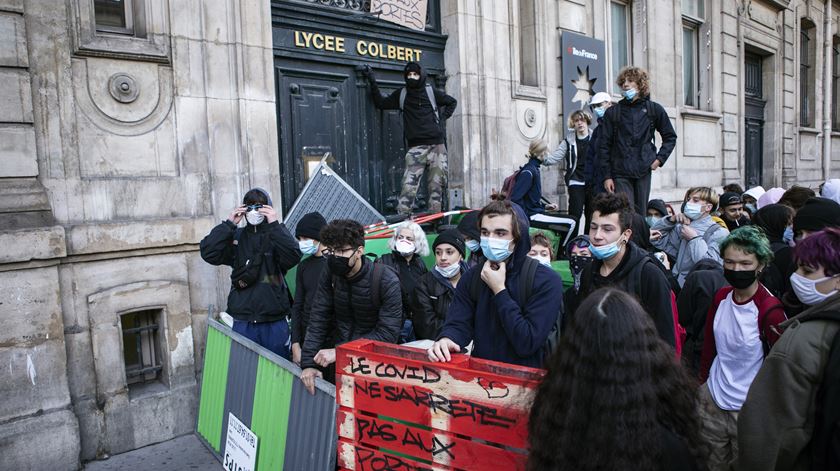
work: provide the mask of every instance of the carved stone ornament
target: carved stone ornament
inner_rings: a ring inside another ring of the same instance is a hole
[[[139,87],[133,77],[127,74],[119,73],[111,76],[109,80],[109,90],[112,97],[119,102],[124,103],[130,103],[135,101],[139,94]]]
[[[525,124],[530,128],[536,126],[537,118],[535,110],[531,108],[525,110],[524,116]]]

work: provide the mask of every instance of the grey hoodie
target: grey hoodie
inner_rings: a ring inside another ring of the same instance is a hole
[[[651,241],[654,247],[677,259],[671,270],[677,278],[681,287],[684,283],[686,278],[696,263],[704,259],[710,259],[722,265],[719,245],[722,240],[729,235],[729,231],[716,223],[711,216],[707,215],[691,222],[690,227],[697,231],[698,236],[690,240],[686,240],[681,237],[681,230],[682,224],[676,224],[667,217],[659,220],[651,229],[660,231],[662,235],[660,239]]]

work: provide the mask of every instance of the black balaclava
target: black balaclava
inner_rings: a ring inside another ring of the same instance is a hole
[[[404,77],[407,88],[420,88],[424,86],[426,77],[425,73],[419,63],[415,62],[410,62],[405,65],[404,71]],[[408,72],[415,72],[419,74],[421,78],[414,80],[408,78]]]

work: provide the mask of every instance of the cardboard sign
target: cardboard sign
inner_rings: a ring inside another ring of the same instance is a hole
[[[371,12],[375,14],[380,11],[379,18],[414,30],[423,31],[425,28],[427,9],[427,0],[371,0]]]
[[[224,447],[222,464],[224,469],[231,471],[254,471],[256,462],[258,437],[237,418],[231,413],[229,413],[228,429],[226,442]]]

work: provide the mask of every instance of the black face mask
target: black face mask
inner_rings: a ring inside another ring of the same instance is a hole
[[[728,269],[724,269],[724,277],[731,286],[736,289],[745,289],[752,285],[757,279],[757,271],[737,271]]]
[[[581,273],[586,267],[592,263],[592,257],[589,257],[577,255],[571,255],[569,258],[569,264],[571,271],[573,275],[577,275]]]
[[[421,80],[419,79],[413,79],[405,78],[405,82],[407,87],[412,88],[420,88],[421,86]]]
[[[335,255],[329,255],[327,258],[328,266],[332,274],[337,276],[342,277],[346,276],[352,269],[352,267],[349,263],[350,257],[339,256]]]

